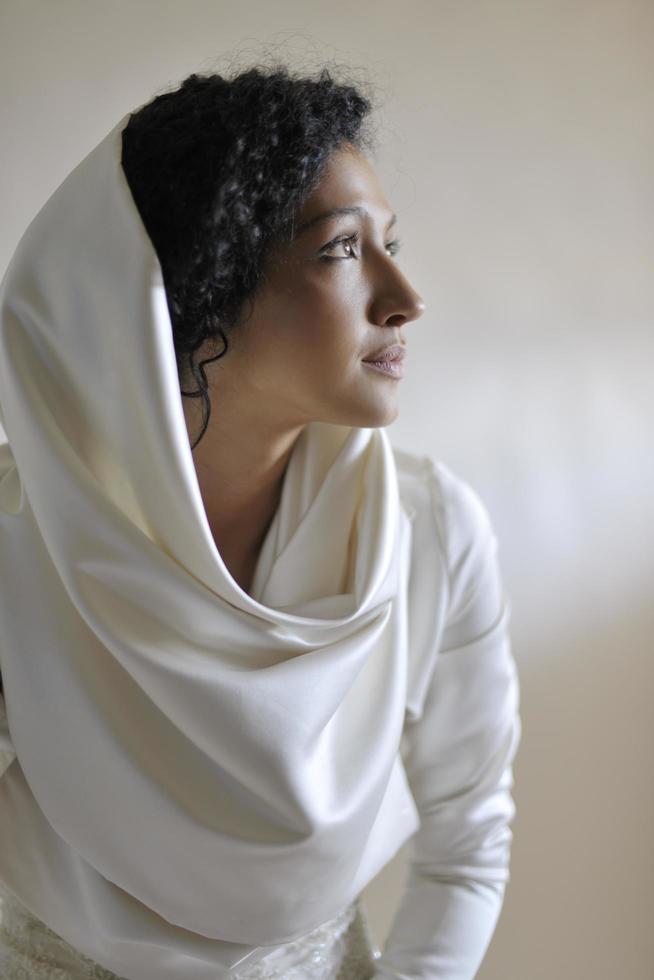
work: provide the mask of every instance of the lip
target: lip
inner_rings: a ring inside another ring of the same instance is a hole
[[[401,379],[404,375],[403,358],[393,360],[389,359],[380,361],[363,361],[370,369],[392,378]]]
[[[378,350],[371,354],[368,358],[364,359],[364,363],[397,362],[403,362],[406,355],[405,345],[394,344]]]

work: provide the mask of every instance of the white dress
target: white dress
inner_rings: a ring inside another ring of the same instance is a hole
[[[0,879],[30,912],[87,957],[129,980],[233,980],[238,971],[315,971],[323,951],[337,976],[356,937],[336,922],[407,841],[411,844],[405,889],[372,978],[473,980],[493,934],[509,878],[512,766],[520,735],[518,676],[508,637],[509,614],[490,515],[473,488],[436,459],[393,447],[384,429],[309,421],[292,447],[277,511],[262,546],[251,596],[229,574],[210,532],[185,423],[163,272],[121,169],[121,135],[128,113],[56,189],[23,235],[0,284],[0,429],[0,545],[0,666],[7,708],[0,702],[0,748],[16,757],[0,775]],[[7,956],[14,956],[20,934],[28,955],[45,935],[10,904],[5,922]],[[57,980],[89,967],[78,962],[51,969]]]
[[[375,960],[381,953],[374,945],[367,922],[363,903],[360,896],[339,914],[299,939],[278,946],[252,966],[238,969],[230,975],[230,980],[369,980],[374,974]],[[75,949],[35,916],[0,882],[0,977],[4,980],[130,980],[118,976]]]
[[[512,797],[512,765],[521,734],[518,679],[507,633],[509,607],[503,599],[496,555],[496,543],[485,507],[470,487],[439,461],[427,474],[448,569],[446,603],[414,608],[414,621],[424,625],[425,635],[438,635],[438,658],[411,673],[408,718],[401,744],[401,757],[421,822],[411,841],[409,871],[401,900],[381,952],[374,948],[359,899],[303,938],[277,946],[258,959],[233,966],[231,973],[215,973],[233,980],[323,978],[356,980],[454,975],[470,980],[475,976],[494,932],[509,877],[510,825],[516,809]],[[129,980],[124,974],[111,973],[69,945],[10,895],[0,930],[0,977],[4,980]],[[40,862],[49,855],[37,849],[60,844],[45,822],[18,820],[9,828],[11,794],[2,794],[10,766],[16,755],[0,695],[0,805],[5,832],[0,835],[0,849],[31,866],[29,855],[38,853]],[[420,467],[409,454],[395,450],[404,494],[414,506],[415,549],[438,555],[428,506],[419,503]],[[12,787],[15,792],[23,785],[15,772]],[[19,832],[27,842],[22,851],[16,845]],[[53,889],[44,905],[58,902]],[[394,834],[392,821],[384,834]]]

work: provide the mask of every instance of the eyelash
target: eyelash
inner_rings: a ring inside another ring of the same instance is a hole
[[[360,237],[358,232],[346,237],[334,240],[324,247],[321,251],[323,253],[328,251],[340,244],[353,244],[358,242]],[[386,244],[386,248],[391,250],[391,255],[395,255],[399,252],[402,243],[398,237],[392,241]],[[328,261],[339,261],[345,258],[350,258],[353,256],[336,256],[322,255],[320,256]]]

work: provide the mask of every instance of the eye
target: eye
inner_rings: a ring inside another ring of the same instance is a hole
[[[339,260],[344,256],[333,256],[322,254],[325,253],[329,253],[339,245],[344,246],[350,249],[350,254],[344,257],[348,258],[355,257],[356,253],[351,252],[351,248],[359,239],[359,234],[357,233],[352,234],[352,235],[332,241],[326,245],[321,250],[321,257],[325,258],[326,257],[328,261]]]
[[[359,239],[359,232],[343,238],[337,239],[325,245],[321,251],[321,257],[329,261],[339,261],[343,258],[352,258],[356,257],[356,253],[352,251],[352,247]],[[391,255],[396,255],[400,249],[401,245],[400,239],[394,239],[385,246]],[[350,249],[350,254],[345,256],[332,256],[327,254],[339,245],[344,246]]]

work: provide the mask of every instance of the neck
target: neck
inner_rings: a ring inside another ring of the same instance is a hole
[[[193,453],[198,482],[209,525],[216,544],[226,564],[229,555],[236,564],[254,564],[279,503],[284,476],[295,443],[305,425],[280,430],[254,419],[245,419],[242,412],[231,418],[225,413],[223,404],[219,420],[214,421],[213,414],[203,437]],[[202,412],[185,411],[190,440],[196,438],[200,426],[197,417]]]

